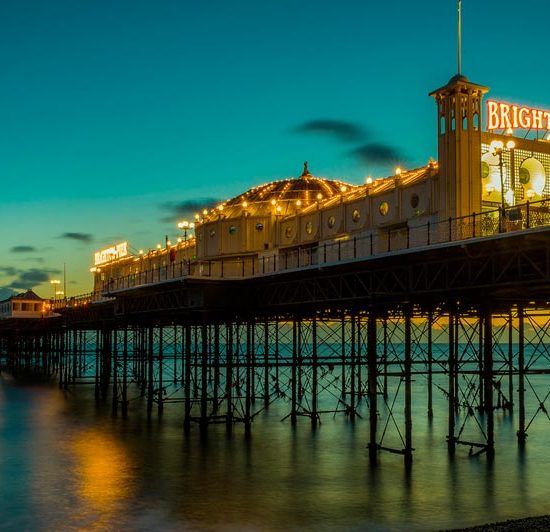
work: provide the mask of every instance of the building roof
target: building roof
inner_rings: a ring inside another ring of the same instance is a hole
[[[297,208],[302,209],[308,206],[340,195],[360,187],[338,180],[328,179],[314,176],[310,173],[306,161],[302,175],[296,178],[288,178],[256,186],[241,194],[225,202],[205,215],[203,221],[208,221],[216,219],[221,216],[231,218],[240,216],[245,213],[253,216],[271,213],[283,215],[294,214]]]
[[[36,294],[33,290],[30,289],[25,292],[20,294],[14,295],[4,301],[14,300],[35,301],[43,301],[43,298],[42,298]]]

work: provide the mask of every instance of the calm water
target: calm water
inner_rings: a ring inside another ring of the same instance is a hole
[[[368,436],[367,415],[352,424],[341,414],[323,416],[321,426],[313,433],[308,419],[300,419],[296,429],[279,420],[288,413],[288,405],[281,402],[254,420],[252,439],[245,440],[242,426],[237,426],[233,436],[226,438],[223,424],[210,427],[207,440],[201,440],[196,426],[188,439],[181,432],[182,405],[168,405],[164,418],[147,423],[140,404],[134,402],[129,420],[112,419],[106,411],[98,411],[86,387],[64,393],[53,387],[23,385],[0,380],[0,530],[79,530],[83,529],[186,530],[420,530],[461,526],[550,512],[550,462],[547,449],[550,433],[550,421],[540,414],[529,431],[527,449],[521,454],[515,443],[516,418],[497,412],[496,430],[497,452],[493,466],[488,465],[485,457],[468,458],[468,449],[459,448],[455,460],[450,462],[446,453],[446,404],[443,395],[437,392],[436,417],[431,426],[426,417],[425,400],[421,382],[415,382],[414,444],[416,448],[412,473],[406,476],[400,455],[381,454],[378,468],[369,467],[366,443]]]

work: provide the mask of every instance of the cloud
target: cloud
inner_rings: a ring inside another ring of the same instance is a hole
[[[19,245],[11,248],[10,251],[13,253],[28,253],[35,252],[36,248],[32,246],[26,245]]]
[[[358,158],[361,162],[375,165],[394,164],[398,162],[403,161],[404,157],[399,151],[399,150],[390,145],[379,143],[368,143],[352,150],[350,152],[354,157]]]
[[[50,274],[55,274],[62,273],[58,270],[42,270],[31,268],[31,269],[21,272],[17,281],[21,283],[31,284],[31,285],[49,281],[50,279]]]
[[[315,134],[326,135],[342,142],[358,142],[365,139],[368,135],[364,128],[355,123],[340,120],[324,119],[318,119],[306,122],[295,127],[293,131],[297,133]]]
[[[89,243],[93,241],[93,235],[87,233],[73,232],[66,232],[59,236],[58,238],[63,239],[75,240],[86,243]]]
[[[2,274],[8,276],[16,276],[19,272],[19,270],[11,266],[0,266],[0,274]]]
[[[165,202],[159,205],[159,208],[166,214],[159,220],[164,223],[176,222],[179,218],[188,217],[192,217],[195,213],[200,212],[204,209],[209,209],[216,205],[220,201],[214,198],[209,197],[207,198],[201,198],[183,201],[181,202]]]
[[[3,287],[4,289],[19,290],[24,290],[45,282],[47,282],[51,279],[52,275],[58,275],[62,273],[61,270],[55,269],[44,269],[32,268],[25,270],[21,270],[11,267],[0,267],[0,273],[12,277],[17,277],[8,285]]]

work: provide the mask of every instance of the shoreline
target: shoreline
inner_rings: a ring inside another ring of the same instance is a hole
[[[550,515],[544,515],[540,516],[518,519],[513,519],[505,521],[485,524],[465,528],[449,529],[445,532],[497,532],[520,531],[546,531],[550,530]]]

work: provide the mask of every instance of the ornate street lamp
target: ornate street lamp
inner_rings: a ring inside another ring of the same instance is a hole
[[[195,226],[195,224],[186,220],[183,221],[178,223],[178,228],[182,230],[184,233],[184,241],[188,240],[187,239],[187,232],[193,230]]]
[[[499,222],[499,232],[504,232],[505,204],[505,194],[504,171],[504,163],[503,159],[504,143],[499,140],[491,141],[490,148],[490,153],[495,156],[498,156],[499,160],[500,181],[501,189],[501,200]],[[509,150],[513,149],[515,145],[514,141],[511,140],[506,143],[506,148]]]

